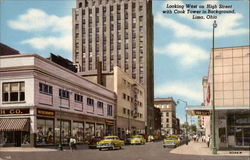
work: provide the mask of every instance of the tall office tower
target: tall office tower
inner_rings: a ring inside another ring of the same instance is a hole
[[[153,75],[153,25],[152,4],[152,0],[76,0],[76,8],[73,9],[73,61],[78,67],[79,74],[90,80],[97,79],[97,68],[101,68],[103,76],[113,74],[113,67],[116,66],[120,67],[123,71],[127,73],[134,79],[145,86],[145,90],[146,96],[145,100],[147,107],[147,131],[153,130],[153,100],[154,95],[153,90],[154,90]],[[108,79],[102,80],[103,85],[107,84]],[[100,66],[101,61],[101,67],[97,67]]]

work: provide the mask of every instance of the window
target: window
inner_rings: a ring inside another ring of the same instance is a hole
[[[123,93],[123,99],[126,99],[126,94]]]
[[[59,89],[59,96],[60,98],[69,99],[69,91],[63,89]]]
[[[128,108],[127,113],[129,116],[130,114],[130,110]]]
[[[126,108],[123,108],[123,114],[126,114]]]
[[[87,98],[87,105],[92,106],[94,106],[94,100],[90,98]]]
[[[79,95],[80,94],[75,94],[74,98],[75,100],[75,102],[83,102],[83,96]]]
[[[167,124],[169,121],[168,117],[166,120]]]
[[[53,90],[52,87],[52,86],[42,83],[39,83],[39,89],[40,93],[52,95],[53,93],[53,91],[51,90]]]
[[[25,86],[24,82],[12,82],[10,83],[3,83],[2,88],[2,98],[3,102],[7,102],[20,101],[24,101],[25,99]]]
[[[103,102],[98,101],[97,104],[98,109],[99,108],[103,108]]]
[[[107,105],[107,114],[108,116],[112,116],[113,114],[113,109],[112,105]]]

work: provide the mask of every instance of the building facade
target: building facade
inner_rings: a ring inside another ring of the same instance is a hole
[[[148,128],[153,128],[153,113],[153,100],[154,95],[153,70],[153,25],[152,4],[151,0],[90,0],[77,0],[76,5],[77,7],[73,9],[73,61],[78,67],[79,75],[88,77],[97,75],[97,66],[98,62],[101,62],[102,74],[113,74],[114,70],[113,71],[114,66],[118,66],[131,77],[137,81],[145,87],[145,103],[147,107],[147,124]]]
[[[116,93],[117,97],[117,105],[116,116],[117,132],[119,137],[123,139],[125,139],[127,135],[128,136],[138,134],[145,134],[146,116],[146,109],[144,101],[145,92],[143,86],[133,79],[126,73],[122,71],[119,67],[114,67],[114,92]]]
[[[162,135],[173,134],[177,134],[178,130],[177,128],[177,124],[175,123],[178,123],[176,116],[176,103],[172,97],[168,98],[156,98],[154,99],[154,103],[155,107],[160,109],[161,111],[161,133]]]
[[[249,80],[250,74],[249,76],[250,62],[249,64],[250,56],[250,50],[249,46],[243,46],[241,47],[215,48],[214,52],[214,89],[215,115],[216,120],[215,124],[216,132],[216,144],[217,148],[221,149],[228,148],[249,148],[250,144],[250,102],[249,95],[250,91],[249,84],[250,84]],[[202,108],[211,108],[213,99],[213,83],[212,54],[210,60],[209,72],[208,77],[203,77],[204,105],[206,105]],[[212,125],[210,116],[203,116],[204,120],[203,124],[206,131],[205,131],[207,136],[212,134],[210,129]]]
[[[116,97],[115,93],[101,86],[84,79],[73,72],[51,61],[34,54],[22,55],[0,56],[0,88],[1,92],[0,103],[0,146],[30,146],[55,145],[60,142],[60,134],[62,144],[67,144],[70,136],[76,137],[77,143],[84,143],[89,140],[92,136],[98,136],[111,135],[115,133],[115,109]]]

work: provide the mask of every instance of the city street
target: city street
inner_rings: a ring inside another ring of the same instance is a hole
[[[88,149],[85,147],[80,147],[77,151],[63,150],[65,151],[34,152],[0,152],[0,160],[58,160],[77,160],[81,159],[90,160],[249,160],[249,157],[231,156],[202,156],[174,154],[170,153],[171,148],[163,148],[161,142],[156,142],[154,143],[148,143],[145,145],[128,146],[124,146],[122,150],[113,150],[101,151],[94,149]]]

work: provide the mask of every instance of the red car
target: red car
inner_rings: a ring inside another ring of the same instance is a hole
[[[103,139],[100,137],[93,137],[95,138],[91,138],[88,143],[88,147],[91,149],[96,149],[97,147],[97,142],[101,141]]]

